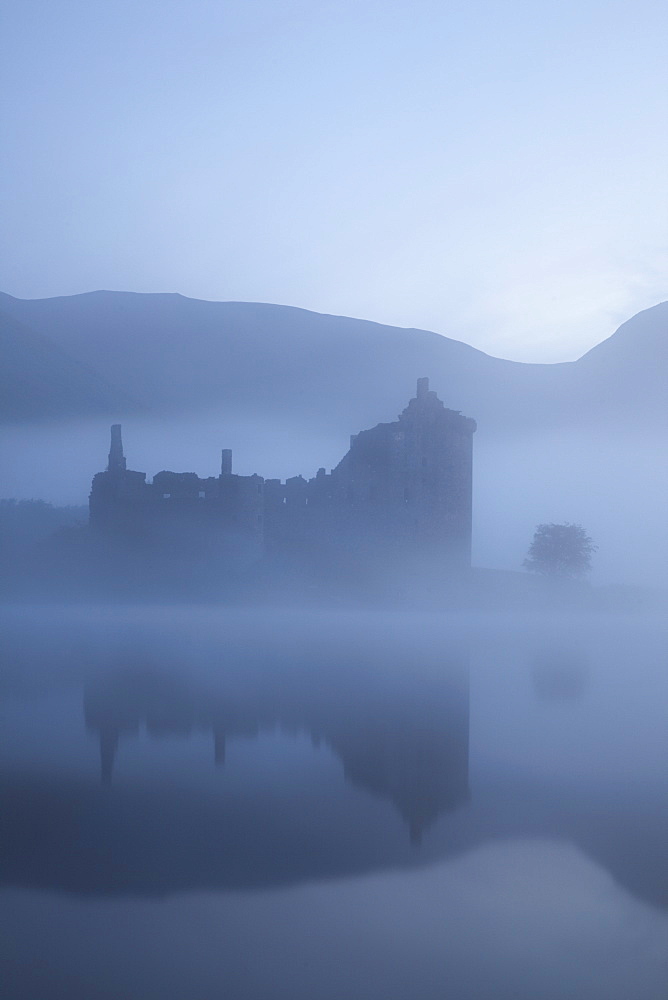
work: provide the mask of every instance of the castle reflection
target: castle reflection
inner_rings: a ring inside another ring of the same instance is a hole
[[[111,785],[116,756],[123,740],[145,731],[150,738],[187,737],[200,732],[211,732],[213,764],[224,765],[228,740],[253,738],[272,730],[308,734],[315,746],[324,743],[339,757],[347,781],[368,793],[390,801],[406,823],[411,841],[418,844],[425,829],[442,814],[466,802],[469,796],[469,675],[466,657],[460,654],[443,661],[436,681],[422,688],[409,669],[389,683],[361,669],[357,672],[335,673],[314,669],[310,674],[283,672],[277,677],[233,675],[233,683],[226,685],[223,670],[217,684],[209,686],[185,681],[179,676],[152,668],[124,667],[97,677],[84,691],[85,726],[99,738],[102,784]]]
[[[495,649],[493,665],[476,658],[471,751],[469,755],[469,646],[476,651],[472,637],[424,630],[420,619],[411,632],[368,630],[353,619],[318,617],[294,635],[282,629],[278,615],[253,633],[243,621],[234,636],[228,620],[197,632],[208,611],[174,637],[159,627],[111,632],[94,625],[88,649],[76,652],[88,678],[83,684],[85,723],[99,745],[99,771],[81,719],[81,680],[53,699],[40,661],[25,665],[19,645],[14,652],[26,693],[44,689],[43,698],[3,700],[12,757],[0,772],[2,819],[0,884],[84,894],[159,896],[194,890],[241,891],[356,875],[429,863],[461,854],[492,840],[540,837],[575,844],[638,898],[666,907],[668,812],[664,771],[628,746],[622,780],[601,780],[598,759],[615,751],[624,706],[614,683],[590,671],[589,652],[568,639],[546,635],[539,647],[525,641]],[[645,698],[642,716],[658,743],[664,738],[663,718]],[[71,656],[71,647],[61,641],[54,655]],[[469,768],[476,787],[469,797]]]

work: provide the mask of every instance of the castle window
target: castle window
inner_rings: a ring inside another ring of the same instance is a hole
[[[172,496],[171,495],[170,493],[163,493],[163,499],[168,499]]]

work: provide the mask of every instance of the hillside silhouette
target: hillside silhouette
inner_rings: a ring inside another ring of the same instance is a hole
[[[22,391],[6,393],[1,416],[9,422],[67,416],[112,415],[119,419],[142,410],[164,415],[215,409],[223,418],[246,413],[269,418],[277,413],[325,429],[368,426],[384,413],[391,413],[416,379],[428,372],[449,406],[476,416],[482,426],[513,430],[524,427],[555,427],[592,423],[664,421],[668,360],[668,302],[635,315],[607,340],[576,361],[556,364],[527,364],[494,358],[459,341],[427,331],[391,327],[365,321],[270,304],[200,301],[173,294],[147,294],[101,291],[42,300],[22,300],[1,294],[3,365],[8,386],[20,384]]]

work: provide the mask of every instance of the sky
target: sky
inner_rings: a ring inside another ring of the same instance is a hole
[[[26,299],[94,290],[175,291],[195,298],[273,302],[437,331],[502,357],[525,361],[572,360],[603,339],[634,313],[668,298],[668,7],[663,0],[495,0],[335,0],[5,0],[0,27],[0,83],[2,91],[0,289]]]

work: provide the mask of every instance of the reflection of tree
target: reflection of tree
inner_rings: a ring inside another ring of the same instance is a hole
[[[534,658],[531,670],[533,685],[536,695],[542,699],[552,701],[564,701],[575,700],[581,697],[585,689],[587,677],[587,662],[579,651],[562,646],[546,650]]]
[[[308,732],[315,744],[325,740],[343,762],[346,779],[375,795],[390,799],[409,826],[412,841],[418,842],[424,829],[442,812],[454,808],[468,798],[468,672],[460,663],[444,671],[446,679],[425,693],[409,677],[410,683],[394,693],[379,685],[369,687],[358,681],[352,692],[334,678],[316,677],[311,684],[276,684],[238,690],[222,695],[188,685],[174,677],[149,669],[126,669],[108,675],[87,687],[84,702],[87,729],[99,734],[102,782],[109,785],[120,736],[136,734],[142,725],[153,739],[169,736],[187,737],[200,730],[213,733],[213,757],[216,764],[224,764],[227,739],[257,736],[261,730],[277,726],[288,732]]]

